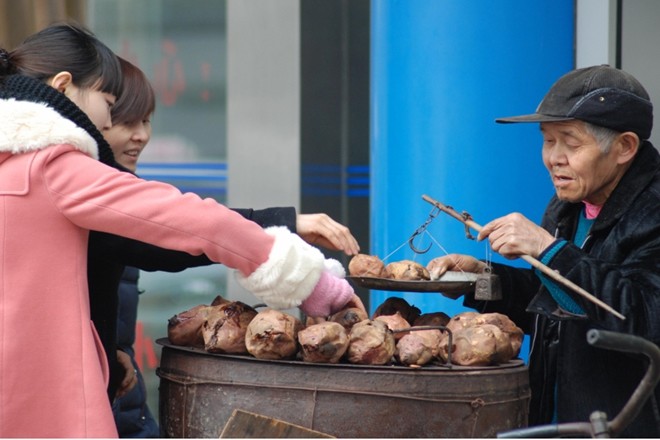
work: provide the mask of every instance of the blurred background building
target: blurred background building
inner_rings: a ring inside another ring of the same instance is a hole
[[[0,0],[0,44],[9,50],[30,34],[55,21],[74,20],[87,26],[119,54],[141,67],[152,81],[157,94],[157,109],[153,119],[153,137],[137,171],[143,178],[162,180],[235,207],[295,206],[300,213],[324,212],[350,227],[364,251],[390,260],[416,259],[423,263],[444,252],[462,252],[497,261],[485,246],[466,240],[462,226],[451,219],[436,218],[417,247],[433,246],[428,254],[416,255],[407,244],[408,237],[426,220],[432,207],[421,200],[422,193],[472,214],[478,224],[515,210],[538,220],[552,191],[539,157],[540,143],[537,127],[502,127],[492,123],[496,117],[532,112],[550,85],[571,68],[605,63],[628,70],[646,85],[655,103],[660,102],[660,28],[660,2],[653,0],[499,0],[495,2],[463,0]],[[195,305],[210,302],[217,294],[251,303],[255,300],[239,288],[224,268],[213,266],[172,274],[142,272],[137,351],[149,388],[151,407],[156,410],[158,378],[155,373],[160,351],[156,340],[165,336],[168,318]],[[441,310],[453,315],[462,308],[434,293],[397,293],[427,312]],[[357,289],[371,310],[392,293]],[[348,264],[344,255],[326,252],[330,256]],[[659,145],[657,129],[651,140]]]

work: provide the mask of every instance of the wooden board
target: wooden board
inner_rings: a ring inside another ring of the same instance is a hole
[[[219,438],[335,438],[333,436],[280,420],[238,409],[235,409],[225,425]]]

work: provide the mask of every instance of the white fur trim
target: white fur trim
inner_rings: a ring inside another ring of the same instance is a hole
[[[71,121],[63,117],[56,111],[45,104],[26,101],[18,101],[12,98],[0,100],[0,151],[16,154],[44,149],[50,145],[63,144],[68,144],[98,160],[98,146],[91,135]]]
[[[346,274],[345,269],[339,261],[335,259],[326,259],[324,262],[325,271],[336,277],[341,278],[345,278]]]
[[[234,272],[238,283],[262,300],[270,307],[277,309],[285,309],[299,306],[312,292],[318,282],[323,271],[325,258],[319,250],[306,243],[297,235],[292,233],[284,227],[269,227],[264,230],[275,237],[275,242],[269,256],[268,260],[246,278],[238,271]]]

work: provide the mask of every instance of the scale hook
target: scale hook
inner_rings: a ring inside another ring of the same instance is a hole
[[[429,214],[427,219],[411,236],[408,241],[409,247],[417,254],[423,254],[428,252],[432,246],[431,242],[426,249],[421,249],[417,248],[414,244],[414,239],[419,235],[425,232],[430,223],[436,218],[440,211],[440,208],[434,207]]]
[[[409,246],[413,251],[414,252],[418,254],[423,254],[428,252],[432,246],[432,243],[429,243],[428,247],[425,249],[419,249],[413,244],[414,238],[420,233],[417,231],[408,239]]]

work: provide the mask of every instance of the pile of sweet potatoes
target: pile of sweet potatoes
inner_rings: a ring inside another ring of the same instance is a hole
[[[219,296],[209,305],[200,305],[173,316],[168,323],[168,338],[172,344],[202,348],[209,352],[249,355],[262,359],[294,359],[315,363],[346,363],[372,365],[399,365],[419,367],[428,364],[450,362],[455,365],[470,366],[485,366],[505,363],[519,356],[523,333],[507,316],[497,313],[464,312],[451,317],[442,312],[421,314],[419,309],[402,298],[392,297],[383,302],[369,318],[361,309],[349,308],[323,319],[309,318],[304,322],[289,314],[271,309],[257,310],[241,302],[225,300]]]

